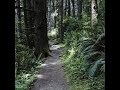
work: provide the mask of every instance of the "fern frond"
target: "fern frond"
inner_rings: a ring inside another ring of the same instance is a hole
[[[105,60],[106,59],[102,58],[98,60],[91,66],[91,67],[88,72],[89,73],[89,77],[93,77],[97,75],[97,72],[99,72],[102,65],[105,64]]]

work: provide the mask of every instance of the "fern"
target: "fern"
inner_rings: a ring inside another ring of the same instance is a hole
[[[106,63],[105,62],[103,58],[102,58],[98,60],[91,66],[91,67],[88,72],[89,73],[89,77],[93,77],[96,76],[97,72],[98,71],[99,71],[102,65]]]

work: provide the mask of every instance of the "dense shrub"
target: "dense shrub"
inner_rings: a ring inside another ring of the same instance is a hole
[[[81,83],[79,82],[86,81],[87,86],[83,83],[86,87],[85,86],[83,90],[103,90],[104,86],[104,82],[105,64],[105,34],[103,33],[97,37],[97,39],[94,38],[90,36],[88,36],[85,34],[89,32],[86,31],[84,34],[82,31],[70,31],[65,34],[65,38],[64,42],[65,46],[64,49],[65,49],[63,53],[61,58],[63,61],[68,80],[69,82],[73,87],[70,88],[73,88],[75,84],[76,85],[77,90],[81,90],[80,89],[81,88],[83,87],[78,85]],[[96,87],[96,85],[99,86],[101,87]],[[75,90],[75,89],[71,89],[71,90]],[[102,74],[102,78],[101,76]]]
[[[40,56],[37,60],[34,56],[33,53],[34,50],[31,49],[31,50],[27,47],[24,45],[18,44],[16,45],[15,56],[15,89],[18,90],[29,90],[31,83],[35,80],[37,72],[37,70],[41,64],[42,62],[42,60],[40,60]]]
[[[64,32],[73,31],[74,29],[74,31],[82,29],[81,28],[81,22],[75,18],[71,17],[65,17],[64,22],[63,20]]]
[[[37,70],[41,64],[42,62],[42,60],[40,60],[40,57],[36,59],[33,52],[34,52],[34,48],[32,49],[28,48],[25,44],[25,38],[23,37],[23,39],[22,39],[17,36],[19,34],[15,33],[15,90],[29,90],[31,84],[36,78]],[[24,34],[21,36],[26,36]]]

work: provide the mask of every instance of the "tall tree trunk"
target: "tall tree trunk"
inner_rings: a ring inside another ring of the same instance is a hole
[[[68,0],[68,16],[72,15],[71,14],[71,7],[70,0]]]
[[[54,28],[56,28],[56,0],[54,0],[53,3],[53,10],[55,14],[54,19]]]
[[[35,36],[36,36],[35,40],[36,38],[35,43],[35,52],[34,52],[36,57],[39,57],[37,56],[41,55],[41,57],[45,57],[49,55],[48,51],[49,52],[48,38],[47,35],[47,22],[46,13],[47,9],[46,6],[47,8],[46,3],[47,3],[46,0],[35,0],[33,1],[34,3],[34,8],[36,12],[35,17]]]
[[[24,20],[25,28],[29,27],[28,26],[27,21],[27,10],[24,8],[28,8],[26,6],[27,1],[26,3],[26,0],[23,0],[23,4],[24,12]],[[29,45],[29,33],[28,35],[27,30],[25,30],[26,38],[26,43],[28,47]]]
[[[56,28],[56,15],[54,18],[54,28]]]
[[[91,3],[91,26],[93,29],[94,25],[98,24],[97,23],[98,10],[97,0],[92,0]]]
[[[30,9],[32,9],[31,2],[31,0],[24,0],[23,2],[24,6],[24,18],[25,26],[26,30],[25,28],[26,32],[27,42],[27,46],[28,44],[29,48],[33,48],[35,46],[34,43],[34,27],[33,29],[34,25],[32,24],[34,24],[33,20],[34,22],[33,16],[33,12],[26,10],[25,8]]]
[[[67,0],[65,0],[65,7],[64,12],[64,16],[67,16],[67,2],[68,4]]]
[[[59,33],[58,37],[60,37],[61,33],[60,35],[61,31],[61,0],[59,0],[57,4],[58,8],[58,25],[57,23],[58,27],[58,33]]]
[[[48,29],[51,30],[51,0],[49,0],[48,3]]]
[[[78,19],[81,19],[82,17],[82,6],[83,0],[77,0],[77,8],[78,12],[77,13]]]
[[[61,43],[63,40],[63,34],[64,36],[63,27],[63,0],[61,0],[61,24],[60,35]]]
[[[21,28],[21,13],[20,4],[20,0],[18,0],[16,1],[17,11],[18,23],[18,28],[17,32],[18,30],[17,34],[18,32],[18,37],[21,38],[22,29]]]
[[[73,17],[75,17],[75,5],[74,0],[71,0],[73,8],[72,10],[73,14]]]

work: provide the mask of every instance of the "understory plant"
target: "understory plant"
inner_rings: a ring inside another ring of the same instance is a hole
[[[105,83],[104,85],[105,79],[105,44],[105,33],[97,33],[99,34],[95,36],[97,37],[93,37],[88,33],[92,33],[86,30],[87,31],[80,30],[82,31],[70,31],[65,33],[64,37],[65,37],[64,41],[65,47],[64,46],[64,51],[61,58],[64,64],[64,67],[66,74],[67,79],[71,87],[71,90],[104,90]]]

